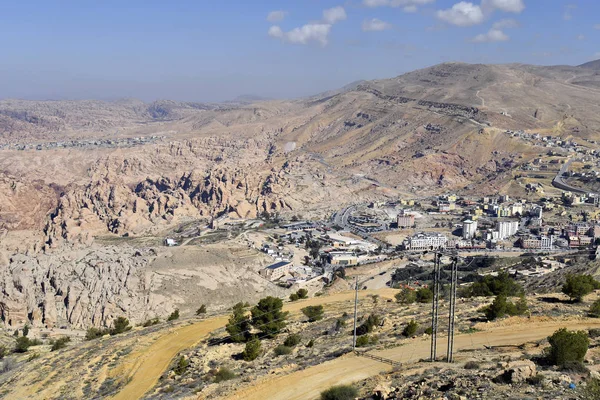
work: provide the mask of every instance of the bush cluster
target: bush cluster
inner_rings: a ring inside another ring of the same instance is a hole
[[[373,331],[374,327],[378,326],[381,322],[380,317],[374,314],[370,314],[363,324],[360,325],[356,330],[356,334],[360,336],[370,333]]]
[[[585,296],[589,294],[595,290],[600,289],[600,282],[596,281],[591,275],[578,275],[570,274],[566,276],[566,281],[562,288],[562,292],[568,296],[573,301],[577,302],[581,302]]]
[[[301,309],[302,313],[307,317],[309,322],[313,322],[318,321],[322,319],[324,314],[324,309],[322,305],[317,305],[319,306],[308,306]]]
[[[502,295],[507,297],[516,296],[520,296],[524,294],[523,288],[505,271],[500,271],[497,276],[485,275],[461,292],[461,297],[476,297],[480,296],[485,297]]]
[[[481,310],[489,321],[506,316],[512,316],[523,315],[528,312],[528,308],[526,300],[522,295],[516,303],[509,301],[505,295],[498,295],[494,300],[492,304],[481,309]]]
[[[340,386],[335,386],[321,393],[321,400],[354,400],[358,395],[357,389],[352,386],[346,385],[338,385]]]

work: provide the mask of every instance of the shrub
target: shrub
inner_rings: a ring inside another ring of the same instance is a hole
[[[345,385],[338,385],[340,386],[335,386],[321,393],[321,400],[354,400],[358,395],[358,391],[353,386]]]
[[[359,326],[356,330],[356,334],[360,336],[360,335],[364,335],[373,331],[374,327],[379,325],[380,323],[380,319],[377,315],[373,314],[371,314],[364,323]]]
[[[588,337],[591,338],[595,338],[600,337],[600,329],[597,328],[593,328],[588,331]]]
[[[567,361],[561,366],[561,370],[570,373],[579,373],[583,374],[588,373],[588,369],[586,367],[583,363],[584,362],[576,361]]]
[[[233,379],[236,377],[236,374],[232,371],[225,367],[221,367],[216,373],[214,378],[214,382],[217,383]]]
[[[110,331],[110,335],[115,335],[123,333],[132,329],[133,328],[129,325],[129,321],[127,318],[123,317],[118,317],[114,319],[113,323],[113,327]]]
[[[398,303],[403,304],[411,304],[416,302],[417,298],[415,291],[409,288],[402,288],[401,291],[395,294],[395,298]]]
[[[600,282],[596,281],[591,275],[578,275],[570,274],[566,276],[566,281],[562,288],[562,292],[568,296],[573,301],[577,302],[581,302],[585,296],[589,294],[594,290],[600,288]]]
[[[282,311],[283,303],[280,298],[270,296],[260,300],[258,304],[251,309],[252,319],[252,325],[258,329],[267,337],[275,337],[286,325],[285,320],[289,313]]]
[[[189,361],[186,357],[182,355],[178,359],[173,369],[176,375],[181,375],[185,373],[189,367]]]
[[[277,345],[279,346],[275,347],[274,352],[276,356],[288,355],[291,354],[292,350],[292,348],[288,346],[284,345]]]
[[[335,330],[339,332],[341,330],[345,327],[346,327],[346,322],[342,319],[337,319],[336,321]]]
[[[8,354],[8,350],[6,346],[2,345],[0,345],[0,360],[2,359]]]
[[[543,374],[539,374],[538,372],[538,374],[532,377],[527,378],[527,383],[538,386],[542,384],[545,379],[545,377]]]
[[[368,335],[361,335],[363,336],[358,336],[356,340],[356,347],[363,347],[368,345],[369,343],[369,339]]]
[[[424,332],[425,334],[430,335],[433,333],[433,330],[431,326],[430,326],[426,328]]]
[[[290,301],[295,301],[299,300],[299,295],[298,297],[297,293],[292,293],[289,297]]]
[[[207,311],[206,305],[202,304],[198,310],[196,311],[196,315],[198,315],[198,316],[206,313]]]
[[[67,343],[71,341],[70,337],[65,336],[57,339],[52,343],[51,351],[56,351],[58,350],[66,347]]]
[[[19,353],[23,353],[27,352],[27,351],[32,344],[30,340],[26,336],[22,336],[18,338],[17,337],[16,343],[15,352]]]
[[[158,317],[154,317],[156,318],[150,319],[144,322],[143,327],[148,327],[152,326],[157,325],[160,321]]]
[[[29,330],[30,329],[28,324],[25,324],[22,330],[22,333],[24,337],[28,336]]]
[[[245,342],[249,338],[250,322],[250,317],[246,313],[244,309],[244,304],[239,303],[234,306],[232,316],[230,317],[226,326],[226,329],[231,338],[232,341],[238,343]]]
[[[600,299],[598,300],[597,300],[590,306],[589,313],[588,313],[590,317],[596,318],[600,318]]]
[[[298,334],[291,334],[285,339],[284,344],[285,346],[289,347],[293,347],[299,344],[301,340],[301,336]]]
[[[575,361],[582,363],[588,349],[589,343],[589,339],[585,331],[569,331],[565,328],[561,328],[548,338],[550,346],[546,351],[546,354],[548,361],[555,365],[562,366],[569,362]]]
[[[308,298],[308,290],[303,288],[301,289],[300,289],[295,293],[298,295],[299,299],[304,299]]]
[[[600,399],[600,380],[596,378],[591,378],[586,381],[586,384],[582,391],[583,396],[582,397],[582,398],[587,399]]]
[[[92,340],[103,336],[109,333],[109,331],[105,329],[96,328],[94,327],[90,327],[86,332],[85,339],[88,340]]]
[[[301,309],[302,313],[307,317],[308,317],[309,322],[314,322],[322,319],[324,314],[324,310],[322,305],[317,305],[319,306],[308,306]]]
[[[405,337],[410,337],[414,336],[417,331],[418,327],[418,323],[413,320],[407,324],[402,333]]]
[[[464,365],[464,369],[470,370],[479,369],[480,367],[479,363],[478,363],[475,361],[469,361]]]
[[[416,298],[417,302],[422,303],[431,303],[433,300],[433,292],[428,288],[421,288],[416,291]]]
[[[179,311],[178,309],[175,309],[169,316],[167,319],[167,321],[173,321],[179,319],[180,316]]]
[[[256,359],[260,355],[262,348],[260,340],[258,338],[254,338],[247,342],[244,350],[242,356],[245,361],[252,361]]]
[[[307,343],[306,347],[308,348],[312,348],[314,345],[314,340],[312,339]]]

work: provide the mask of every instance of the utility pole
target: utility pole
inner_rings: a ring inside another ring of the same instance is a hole
[[[441,253],[435,253],[432,290],[433,292],[432,315],[432,320],[431,347],[431,362],[436,361],[437,345],[437,333],[438,325],[439,303],[439,290],[440,272],[441,268],[440,264],[441,262]]]
[[[447,362],[452,363],[453,361],[454,335],[455,331],[455,308],[456,304],[457,282],[457,273],[458,259],[455,255],[452,260],[451,269],[451,283],[450,292],[449,311],[448,334]]]
[[[354,313],[353,334],[353,339],[352,350],[354,351],[356,347],[357,335],[356,337],[357,327],[357,314],[358,294],[358,277],[357,275],[355,282],[355,294],[354,309]]]

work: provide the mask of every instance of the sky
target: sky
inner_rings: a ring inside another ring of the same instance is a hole
[[[2,0],[0,4],[0,98],[46,99],[101,99],[136,98],[146,101],[162,99],[205,102],[225,101],[247,94],[271,98],[291,98],[311,95],[337,88],[358,80],[389,78],[414,70],[443,62],[558,64],[577,65],[600,57],[600,0],[320,0],[103,0],[26,0]]]

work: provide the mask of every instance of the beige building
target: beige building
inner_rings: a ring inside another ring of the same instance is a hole
[[[282,261],[274,264],[270,265],[259,272],[259,274],[265,278],[270,280],[275,281],[286,275],[290,270],[292,264],[288,261]]]

